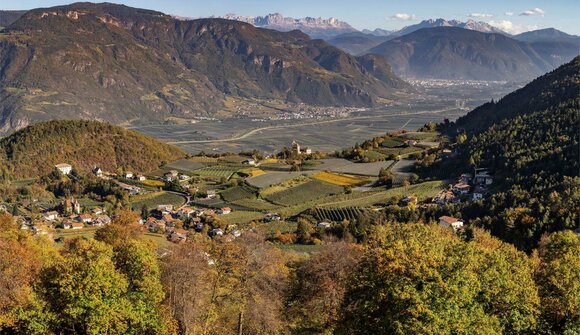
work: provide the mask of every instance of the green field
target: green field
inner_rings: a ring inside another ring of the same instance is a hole
[[[351,221],[358,218],[363,211],[359,208],[353,207],[345,207],[341,208],[317,208],[314,210],[316,218],[319,220],[338,221],[349,220]]]
[[[165,192],[156,192],[137,196],[132,198],[131,205],[132,209],[137,211],[141,209],[145,204],[149,209],[153,209],[160,205],[167,204],[171,204],[175,206],[182,206],[185,202],[185,198],[182,196],[177,194]]]
[[[278,230],[282,233],[294,233],[297,229],[297,222],[283,221],[279,221],[275,222],[266,222],[260,223],[256,225],[256,229],[260,232],[266,235],[276,233]]]
[[[324,197],[331,194],[337,194],[343,192],[343,187],[338,186],[318,181],[313,180],[285,190],[271,194],[266,198],[271,202],[285,206],[291,206],[300,204]]]

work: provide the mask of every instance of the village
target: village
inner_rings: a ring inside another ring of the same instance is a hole
[[[139,224],[150,233],[161,236],[174,243],[183,242],[197,232],[213,238],[236,239],[247,229],[253,229],[251,222],[274,225],[278,222],[295,221],[303,210],[312,205],[322,208],[327,207],[324,202],[341,205],[330,210],[338,213],[328,217],[322,215],[314,216],[314,226],[321,231],[331,230],[339,219],[357,220],[352,216],[339,214],[352,209],[372,206],[377,209],[381,209],[379,195],[399,194],[401,206],[442,207],[463,202],[480,200],[490,195],[489,187],[493,182],[493,177],[486,168],[475,168],[472,173],[462,173],[454,184],[426,182],[411,186],[407,181],[389,190],[384,190],[379,186],[377,178],[381,171],[390,168],[395,174],[394,178],[409,178],[409,172],[395,169],[399,163],[405,161],[405,157],[399,156],[397,161],[382,161],[371,163],[355,163],[335,158],[313,159],[313,148],[303,147],[295,140],[281,155],[302,166],[294,165],[283,165],[281,159],[274,157],[238,156],[226,157],[230,160],[236,157],[236,162],[226,162],[221,158],[212,159],[194,158],[169,164],[153,176],[125,171],[119,174],[104,171],[98,166],[91,171],[94,177],[112,182],[129,195],[130,199],[142,197],[154,192],[145,185],[156,182],[160,190],[168,186],[179,189],[163,191],[183,198],[182,203],[155,203],[152,208],[142,209]],[[114,213],[97,206],[82,206],[75,197],[62,198],[59,205],[44,210],[40,218],[19,217],[22,228],[43,235],[69,231],[92,230],[109,224],[116,218]],[[456,231],[462,229],[464,223],[461,219],[445,215],[439,217],[438,223]],[[427,142],[430,146],[423,146],[421,150],[437,150],[443,159],[454,155],[454,151]],[[60,175],[72,178],[73,166],[66,163],[56,164],[55,169]],[[419,140],[405,137],[400,141],[406,148],[419,148]],[[371,195],[376,201],[364,202]],[[204,182],[196,185],[201,175]],[[200,164],[195,160],[213,162]],[[433,185],[425,192],[426,185]],[[186,174],[188,165],[192,169]],[[246,177],[234,179],[238,175]]]

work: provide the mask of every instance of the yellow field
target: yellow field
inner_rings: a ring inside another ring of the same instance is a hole
[[[320,172],[313,175],[313,178],[318,180],[337,185],[342,186],[352,186],[361,185],[366,183],[370,180],[364,178],[352,176],[338,174],[327,172]]]
[[[249,169],[244,169],[239,171],[249,175],[249,177],[253,177],[261,175],[266,173],[266,172],[258,168],[247,168]]]
[[[269,158],[265,159],[259,162],[262,164],[274,164],[279,163],[279,160],[275,158]]]
[[[146,181],[142,181],[142,183],[148,186],[157,187],[162,187],[166,184],[162,181],[158,180],[144,180]]]

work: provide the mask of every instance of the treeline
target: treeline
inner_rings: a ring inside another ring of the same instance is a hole
[[[50,173],[56,164],[67,163],[79,170],[90,171],[97,165],[106,171],[115,172],[119,169],[127,169],[136,172],[145,172],[153,170],[165,163],[184,157],[185,153],[176,147],[168,145],[145,135],[106,123],[94,121],[66,120],[44,122],[35,124],[18,131],[0,141],[0,162],[4,169],[0,173],[0,177],[14,179],[36,177]]]
[[[159,252],[141,231],[134,214],[122,212],[112,224],[97,231],[95,239],[71,239],[59,250],[46,239],[34,237],[20,230],[9,215],[0,215],[0,332],[4,334],[360,334],[538,334],[573,333],[579,327],[580,261],[580,236],[570,232],[561,232],[542,238],[538,250],[530,256],[478,229],[473,229],[460,236],[440,226],[419,224],[387,224],[380,222],[372,230],[366,244],[330,243],[319,253],[304,257],[275,248],[250,230],[236,240],[208,240],[199,235],[187,242]]]

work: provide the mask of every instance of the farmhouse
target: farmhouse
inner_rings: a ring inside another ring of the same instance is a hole
[[[134,174],[131,172],[126,172],[124,175],[124,176],[126,179],[130,179],[133,178]]]
[[[439,224],[446,227],[451,227],[455,230],[459,229],[463,227],[463,223],[464,222],[459,219],[453,217],[445,216],[441,216],[439,219]]]
[[[60,164],[55,165],[55,168],[61,173],[65,175],[69,175],[72,170],[72,166],[70,164],[62,163]]]
[[[164,174],[164,179],[167,181],[172,181],[178,178],[179,172],[175,170],[172,170]]]
[[[92,221],[93,225],[98,226],[103,226],[111,223],[111,218],[107,215],[98,215],[96,219],[97,220]]]
[[[90,223],[92,222],[92,218],[90,214],[81,214],[80,216],[79,214],[78,220],[83,223]]]
[[[230,207],[224,207],[220,209],[218,213],[221,214],[230,214],[232,210],[231,209]]]
[[[206,199],[213,199],[217,197],[217,192],[214,190],[207,190],[206,193]]]
[[[146,179],[146,177],[142,175],[137,175],[136,178],[136,180],[141,181],[145,181]]]
[[[72,223],[71,224],[71,229],[75,230],[78,229],[82,229],[84,228],[84,224],[80,222],[74,222]]]
[[[57,219],[59,215],[58,212],[54,211],[48,211],[50,212],[45,212],[43,215],[43,219],[46,220],[50,221],[55,220]]]
[[[317,224],[317,228],[322,229],[328,229],[332,227],[332,224],[329,222],[320,222]]]
[[[461,195],[468,194],[471,188],[472,187],[468,184],[464,183],[457,183],[459,184],[455,184],[452,189],[455,194]]]
[[[243,161],[242,160],[242,164],[244,165],[248,165],[255,166],[256,165],[256,161],[253,159],[248,159]]]
[[[479,185],[489,185],[493,183],[493,178],[489,173],[487,169],[483,168],[476,168],[475,171],[475,175],[473,181],[474,184]]]

